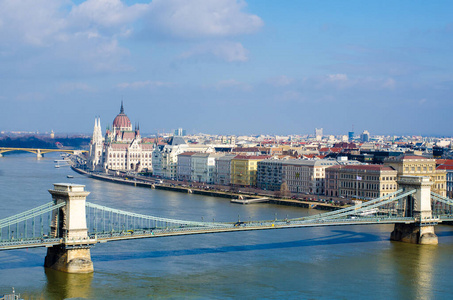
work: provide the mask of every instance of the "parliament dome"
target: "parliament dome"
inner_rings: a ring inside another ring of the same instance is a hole
[[[113,122],[113,127],[118,130],[132,130],[132,127],[130,119],[127,116],[124,112],[123,103],[121,103],[121,107],[120,112],[115,118]]]

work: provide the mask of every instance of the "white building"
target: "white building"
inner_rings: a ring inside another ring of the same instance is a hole
[[[178,155],[185,152],[214,152],[214,147],[207,145],[198,145],[200,144],[191,145],[187,144],[183,138],[178,136],[172,136],[168,142],[168,144],[162,145],[157,145],[154,150],[152,155],[152,159],[153,175],[162,177],[163,178],[174,179],[178,179]]]
[[[123,102],[121,104],[120,113],[116,116],[113,122],[112,130],[107,129],[106,134],[103,140],[102,135],[99,118],[96,119],[93,133],[93,137],[90,146],[89,167],[93,170],[104,170],[135,171],[152,170],[152,153],[154,147],[152,143],[147,143],[143,142],[137,125],[133,131],[130,120],[124,112]]]
[[[224,154],[208,153],[196,153],[191,156],[191,161],[192,173],[191,180],[195,182],[201,182],[210,183],[210,184],[214,183],[215,173],[215,160]]]
[[[186,152],[178,154],[177,163],[177,179],[180,181],[191,181],[192,170],[192,166],[191,164],[192,156],[197,152]]]

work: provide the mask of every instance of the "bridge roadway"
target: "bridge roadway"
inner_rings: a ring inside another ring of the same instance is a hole
[[[40,247],[50,247],[64,243],[67,248],[89,247],[99,243],[114,241],[148,238],[167,237],[200,234],[262,230],[281,229],[332,226],[359,225],[394,224],[400,223],[407,224],[415,223],[419,221],[411,217],[399,217],[391,218],[383,216],[381,217],[369,217],[323,220],[323,219],[304,221],[279,220],[275,221],[224,223],[209,223],[213,225],[202,227],[183,227],[163,229],[159,228],[150,230],[144,230],[114,231],[107,233],[89,233],[89,238],[81,240],[71,240],[60,238],[48,238],[11,240],[0,242],[0,250],[7,250]],[[442,221],[453,220],[453,216],[446,216],[439,218],[432,218],[428,220],[424,220],[423,224],[430,225],[436,225]]]
[[[8,152],[15,151],[19,151],[30,152],[36,154],[38,158],[44,156],[42,155],[48,153],[53,152],[62,152],[66,153],[73,154],[88,152],[87,150],[61,149],[52,149],[32,148],[28,148],[8,147],[0,147],[0,157],[1,157],[3,153]]]

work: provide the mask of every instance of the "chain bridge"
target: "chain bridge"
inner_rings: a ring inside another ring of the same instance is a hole
[[[0,147],[0,157],[2,157],[2,154],[6,152],[17,151],[21,151],[28,152],[36,154],[38,159],[43,157],[43,155],[47,153],[56,152],[72,154],[79,154],[84,153],[89,151],[85,150],[81,150],[61,149],[47,149],[31,148],[27,148],[7,147]]]
[[[431,184],[429,177],[403,176],[398,182],[400,189],[394,193],[353,206],[325,213],[289,219],[264,220],[241,222],[201,222],[172,219],[129,212],[95,204],[85,201],[90,192],[85,191],[83,185],[69,184],[54,184],[54,189],[50,190],[52,201],[16,215],[0,220],[0,250],[6,250],[36,247],[47,247],[47,254],[44,266],[70,273],[82,273],[93,272],[90,250],[95,244],[121,240],[148,238],[242,231],[328,226],[381,224],[395,224],[394,229],[390,236],[390,240],[422,244],[437,244],[438,240],[434,230],[434,226],[445,221],[453,221],[453,200],[431,192]]]

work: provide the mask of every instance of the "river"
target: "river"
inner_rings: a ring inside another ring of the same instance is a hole
[[[371,299],[453,299],[453,258],[453,226],[437,226],[436,231],[439,237],[439,246],[423,246],[388,241],[393,225],[363,226],[309,228],[227,233],[122,241],[96,245],[91,251],[95,270],[93,274],[67,274],[43,268],[46,248],[0,251],[0,295],[10,293],[12,286],[25,299],[60,299],[75,298],[100,299]],[[85,185],[90,194],[86,201],[111,207],[144,214],[195,221],[215,221],[258,220],[301,216],[321,211],[267,204],[237,205],[227,199],[148,189],[94,180],[75,173],[67,167],[55,168],[53,160],[59,157],[50,155],[38,161],[33,154],[13,154],[0,158],[0,219],[13,215],[51,201],[51,197],[47,190],[53,188],[53,183],[69,182]],[[69,174],[74,175],[72,179],[65,178]]]

